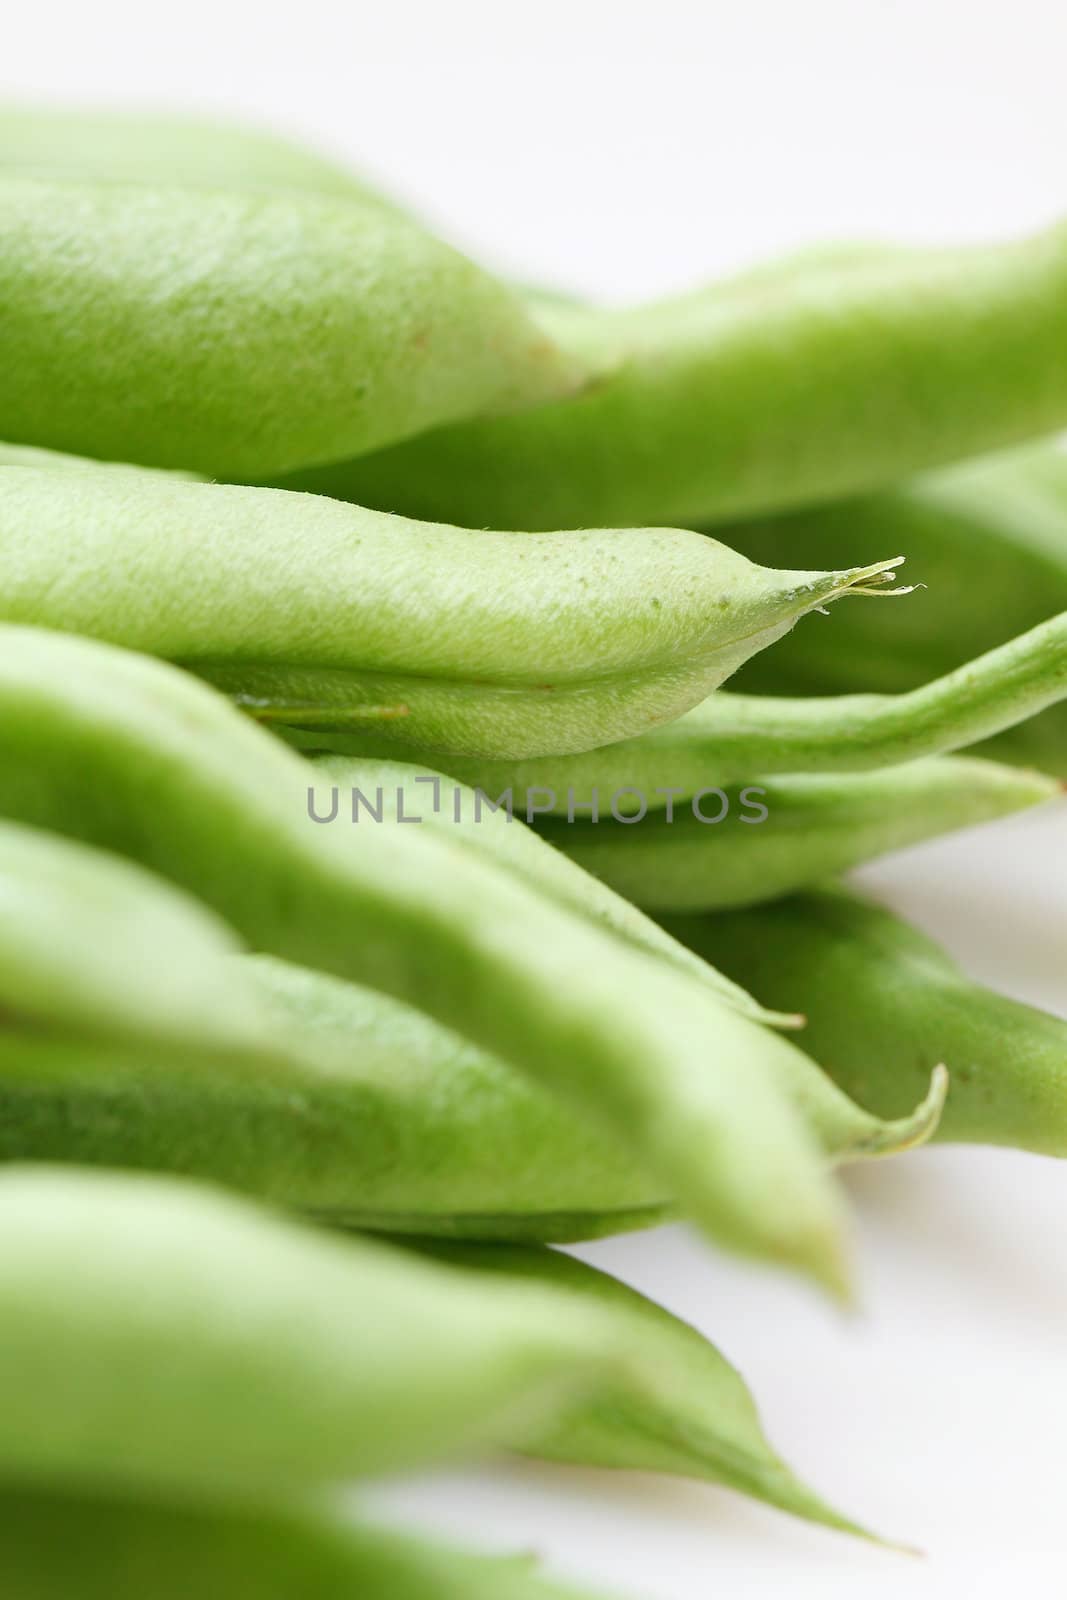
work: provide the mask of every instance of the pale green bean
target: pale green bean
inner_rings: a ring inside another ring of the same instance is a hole
[[[586,749],[671,718],[703,698],[752,654],[780,637],[802,615],[843,595],[877,593],[895,561],[833,573],[764,571],[707,538],[681,530],[595,531],[528,536],[416,524],[309,495],[187,482],[156,474],[55,471],[0,467],[0,619],[79,632],[176,661],[210,679],[262,720],[321,728],[356,726],[392,711],[398,737],[448,752],[516,757]]]

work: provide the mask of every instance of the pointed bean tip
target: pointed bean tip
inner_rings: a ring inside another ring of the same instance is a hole
[[[822,1233],[814,1241],[806,1261],[801,1263],[820,1287],[825,1290],[838,1308],[850,1316],[859,1313],[860,1303],[846,1247],[838,1235]]]

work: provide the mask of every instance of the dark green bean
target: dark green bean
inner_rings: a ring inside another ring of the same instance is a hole
[[[950,1068],[951,1088],[937,1138],[948,1141],[1012,1146],[1054,1156],[1067,1156],[1067,1021],[1012,1000],[970,980],[937,944],[889,911],[841,891],[821,891],[720,917],[670,919],[671,931],[742,980],[760,984],[778,1004],[803,1004],[810,1023],[800,1041],[850,1095],[883,1116],[904,1105],[932,1062],[946,1062]]]
[[[0,1547],[3,1551],[5,1590],[15,1600],[120,1600],[129,1595],[159,1600],[352,1600],[594,1600],[593,1596],[539,1576],[529,1558],[491,1558],[475,1556],[397,1532],[378,1529],[331,1506],[313,1504],[207,1507],[192,1503],[166,1504],[157,1500],[78,1495],[65,1489],[7,1488],[0,1491]]]

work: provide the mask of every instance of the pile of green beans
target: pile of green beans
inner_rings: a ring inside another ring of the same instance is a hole
[[[0,1157],[177,1172],[218,1181],[336,1223],[381,1231],[508,1239],[569,1240],[655,1223],[677,1210],[672,1190],[638,1166],[623,1141],[569,1113],[557,1098],[427,1016],[375,992],[270,958],[239,955],[229,930],[168,885],[102,852],[9,824],[0,826],[0,893],[11,914],[8,941],[0,941],[0,1002],[8,1023],[0,1037]],[[835,1162],[892,1152],[918,1142],[934,1128],[943,1097],[940,1078],[903,1117],[885,1123],[864,1112],[811,1067],[804,1053],[782,1042],[765,1057],[825,1156]]]
[[[696,1478],[854,1537],[872,1535],[797,1478],[769,1443],[750,1391],[708,1336],[558,1247],[679,1219],[754,1264],[798,1271],[843,1302],[853,1295],[848,1210],[833,1168],[943,1139],[1067,1156],[1067,1023],[973,984],[924,936],[836,880],[861,862],[969,827],[1056,800],[1067,768],[1067,456],[1044,436],[1067,425],[1067,231],[969,250],[817,247],[670,301],[612,312],[499,279],[452,248],[399,202],[328,156],[236,124],[0,107],[0,946],[0,1528],[5,1580],[21,1600],[110,1600],[120,1591],[209,1600],[581,1600],[519,1560],[470,1555],[375,1528],[338,1499],[347,1482],[485,1452]]]

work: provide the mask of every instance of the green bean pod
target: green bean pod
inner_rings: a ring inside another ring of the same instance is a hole
[[[673,717],[704,697],[755,651],[777,640],[798,618],[842,595],[878,593],[895,561],[834,573],[764,571],[703,536],[678,530],[591,531],[530,536],[416,524],[313,496],[183,481],[154,474],[17,469],[0,469],[0,619],[83,633],[178,662],[214,682],[262,721],[329,729],[388,719],[399,737],[433,749],[486,756],[526,756],[587,749]]]
[[[544,1417],[624,1360],[611,1316],[570,1296],[484,1280],[374,1244],[299,1226],[224,1194],[169,1179],[11,1165],[0,1174],[0,1470],[5,1480],[216,1498],[276,1493],[384,1471],[488,1442],[527,1440]]]
[[[350,195],[80,183],[0,175],[0,435],[16,442],[109,459],[188,469],[227,478],[267,476],[380,446],[451,420],[545,400],[585,383],[583,363],[553,342],[516,294],[397,212]]]
[[[803,1003],[808,1020],[802,1044],[850,1095],[879,1115],[893,1115],[893,1106],[903,1106],[931,1063],[947,1062],[951,1086],[937,1138],[944,1141],[1011,1146],[1053,1156],[1067,1156],[1067,1021],[1012,1000],[970,980],[935,942],[885,909],[840,890],[826,890],[719,917],[671,919],[673,933],[744,981],[759,982],[778,1003]]]
[[[582,395],[506,418],[472,420],[436,430],[375,454],[295,476],[286,483],[412,515],[479,525],[522,527],[717,522],[873,490],[908,475],[1055,431],[1067,425],[1067,227],[1062,225],[1029,239],[987,246],[917,250],[848,249],[814,254],[636,310],[600,314],[600,339],[621,365]]]
[[[0,1494],[0,1535],[8,1594],[20,1600],[108,1600],[127,1595],[149,1596],[156,1600],[276,1600],[474,1600],[595,1600],[591,1595],[539,1575],[531,1559],[481,1557],[398,1532],[379,1529],[336,1508],[315,1503],[204,1506],[195,1502],[80,1494],[64,1488],[4,1487]]]
[[[666,912],[723,909],[771,900],[882,855],[941,834],[985,822],[1057,796],[1060,783],[1041,774],[972,758],[945,756],[869,773],[769,778],[746,786],[704,789],[685,805],[630,818],[568,821],[546,817],[540,831],[581,866],[645,909]]]
[[[583,753],[508,762],[449,757],[452,774],[495,798],[509,793],[513,809],[535,816],[588,813],[595,800],[599,811],[633,815],[643,802],[650,810],[664,810],[669,801],[687,800],[710,785],[739,784],[757,774],[861,772],[952,751],[1012,729],[1067,699],[1067,615],[1067,611],[993,651],[911,692],[786,698],[719,691],[679,718],[636,737]],[[384,723],[362,734],[289,734],[290,742],[311,752],[333,745],[374,758],[395,749]]]
[[[518,1246],[473,1245],[420,1241],[418,1247],[432,1258],[480,1271],[486,1278],[538,1284],[574,1296],[578,1303],[598,1303],[629,1331],[633,1349],[642,1351],[642,1361],[630,1363],[626,1383],[606,1383],[593,1399],[583,1399],[554,1419],[524,1452],[539,1458],[603,1468],[651,1471],[723,1484],[799,1517],[863,1537],[871,1537],[802,1484],[769,1445],[750,1391],[719,1350],[695,1329],[620,1281],[561,1251]]]
[[[517,875],[433,829],[398,825],[326,831],[308,816],[314,770],[196,680],[157,662],[72,636],[12,627],[0,629],[0,814],[116,850],[183,885],[221,913],[255,948],[359,982],[410,1003],[600,1116],[710,1233],[734,1249],[801,1266],[840,1288],[840,1198],[821,1170],[819,1147],[776,1080],[774,1062],[791,1047],[704,987],[530,887]]]
[[[731,527],[724,537],[753,560],[770,564],[799,559],[840,567],[880,541],[906,555],[919,591],[890,617],[868,607],[858,628],[847,608],[836,613],[832,630],[809,627],[794,632],[769,655],[752,660],[735,684],[743,692],[784,696],[847,694],[859,689],[905,694],[1067,610],[1067,453],[1046,444],[931,476],[881,495]],[[1067,775],[1067,708],[1059,706],[997,735],[987,753]]]
[[[166,1171],[216,1181],[338,1223],[374,1230],[516,1240],[587,1238],[658,1222],[674,1210],[672,1192],[642,1169],[627,1146],[561,1100],[431,1019],[378,993],[272,959],[238,957],[229,931],[199,905],[119,858],[14,824],[0,824],[0,1158]],[[942,1085],[899,1122],[881,1123],[850,1103],[800,1051],[779,1056],[781,1090],[797,1107],[827,1158],[837,1161],[890,1152],[928,1137],[943,1098]],[[690,954],[696,974],[707,965]]]
[[[402,1251],[295,1225],[206,1188],[155,1178],[14,1165],[0,1174],[1,1389],[0,1462],[5,1482],[121,1493],[159,1492],[213,1501],[305,1490],[487,1443],[555,1460],[666,1472],[718,1481],[802,1517],[855,1533],[862,1531],[798,1481],[765,1440],[752,1397],[738,1374],[701,1335],[603,1273],[547,1250],[422,1244]]]

